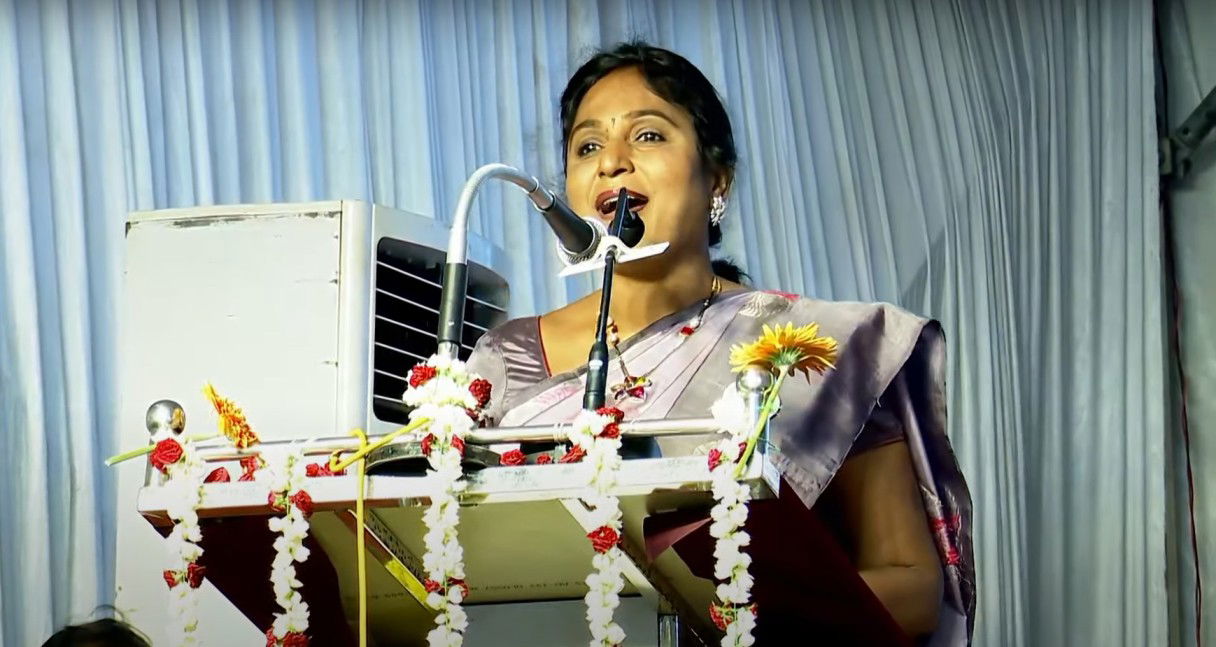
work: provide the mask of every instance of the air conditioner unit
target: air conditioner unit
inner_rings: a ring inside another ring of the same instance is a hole
[[[253,427],[264,439],[330,437],[358,427],[372,433],[390,431],[407,419],[400,400],[409,368],[434,352],[442,269],[448,231],[432,219],[358,201],[207,207],[131,213],[127,226],[122,363],[127,369],[122,380],[124,446],[138,441],[147,404],[164,397],[179,401],[194,418],[194,432],[210,412],[201,390],[206,381],[244,407]],[[486,241],[469,236],[469,280],[462,355],[467,357],[479,335],[507,318],[506,255]]]

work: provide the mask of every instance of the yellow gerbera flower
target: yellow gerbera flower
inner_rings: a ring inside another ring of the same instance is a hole
[[[241,409],[230,400],[219,395],[211,384],[207,383],[204,388],[204,393],[215,409],[219,417],[218,422],[219,430],[237,449],[244,449],[259,442],[259,438],[252,430]]]
[[[834,338],[818,335],[819,324],[813,323],[795,328],[791,322],[771,329],[767,324],[763,326],[763,334],[755,341],[749,344],[736,345],[731,349],[730,360],[735,372],[741,371],[750,366],[755,365],[779,372],[803,372],[808,378],[811,371],[822,373],[835,365],[838,342]]]

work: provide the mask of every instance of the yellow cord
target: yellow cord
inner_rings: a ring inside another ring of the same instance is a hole
[[[370,445],[366,443],[366,434],[361,430],[356,429],[350,434],[358,436],[363,440],[360,449],[343,460],[338,459],[344,450],[340,450],[333,453],[330,458],[328,468],[335,472],[344,470],[356,462],[361,460],[369,453],[386,445],[398,437],[411,432],[423,425],[429,424],[430,420],[425,418],[419,418],[408,425],[400,428],[382,437]]]
[[[367,647],[367,573],[366,569],[364,507],[366,467],[366,460],[358,460],[358,477],[356,508],[357,565],[359,594],[358,600],[359,608],[359,647]],[[367,437],[360,429],[352,433],[359,437],[361,450],[367,446]]]
[[[369,444],[366,433],[358,428],[350,433],[359,439],[359,449],[343,460],[339,460],[343,450],[332,453],[328,462],[328,467],[335,472],[344,470],[357,462],[356,539],[358,581],[359,630],[359,647],[367,647],[367,579],[365,537],[365,508],[366,456],[371,452],[387,444],[398,437],[429,423],[429,419],[421,418],[380,438],[374,443]]]

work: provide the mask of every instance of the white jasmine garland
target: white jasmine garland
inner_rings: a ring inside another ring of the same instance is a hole
[[[715,623],[726,632],[720,644],[724,647],[747,647],[754,644],[753,632],[756,619],[754,605],[750,604],[753,579],[748,570],[752,558],[741,550],[750,543],[750,536],[740,529],[746,522],[750,489],[735,479],[735,469],[753,424],[745,403],[733,384],[725,389],[721,398],[712,405],[711,413],[726,436],[711,449],[707,458],[715,504],[711,511],[710,533],[715,539],[715,579],[722,581],[715,590],[721,605],[714,604],[711,610]]]
[[[305,561],[311,552],[303,545],[309,531],[307,512],[295,503],[306,481],[305,464],[301,446],[293,446],[281,464],[263,472],[268,480],[271,494],[286,511],[281,515],[270,518],[268,522],[269,529],[280,535],[274,540],[275,557],[272,563],[270,578],[277,603],[284,611],[274,614],[275,618],[267,637],[275,639],[279,645],[286,641],[289,634],[305,635],[309,625],[309,608],[298,589],[303,585],[297,578],[295,563]]]
[[[745,433],[749,431],[753,422],[751,414],[744,399],[734,384],[729,384],[724,390],[722,396],[711,405],[710,412],[721,430],[732,434],[739,433]]]
[[[597,529],[588,535],[594,543],[600,543],[592,563],[593,571],[586,579],[588,590],[585,599],[592,647],[611,647],[621,644],[625,638],[625,632],[614,620],[614,613],[620,602],[620,594],[624,587],[623,566],[626,557],[618,545],[622,530],[622,517],[618,498],[609,494],[616,485],[621,464],[619,431],[605,434],[607,428],[618,423],[620,417],[584,410],[574,421],[569,438],[575,447],[585,452],[582,462],[590,468],[589,483],[592,493],[582,499],[591,509],[591,517]],[[599,550],[607,544],[611,544],[604,551]]]
[[[168,563],[164,576],[170,589],[168,639],[171,646],[192,646],[198,644],[195,634],[198,622],[198,585],[202,575],[191,578],[192,570],[200,568],[195,565],[203,551],[200,545],[201,533],[197,511],[202,502],[203,494],[204,464],[187,441],[179,443],[183,450],[180,459],[165,466],[166,479],[163,484],[167,494],[166,512],[175,524],[167,539]]]
[[[478,379],[469,373],[463,362],[440,355],[435,355],[411,370],[409,387],[402,398],[406,405],[412,406],[411,419],[426,419],[430,422],[418,432],[428,450],[428,476],[433,485],[429,506],[422,516],[425,524],[423,567],[426,572],[427,604],[438,611],[435,628],[427,634],[430,647],[457,647],[462,644],[468,620],[462,604],[467,592],[462,548],[458,540],[459,502],[457,496],[465,487],[461,462],[465,438],[476,424],[470,413],[478,416],[482,403],[470,389]],[[480,381],[488,391],[488,383]]]

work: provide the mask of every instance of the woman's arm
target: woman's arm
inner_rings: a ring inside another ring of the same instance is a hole
[[[936,626],[942,595],[942,571],[938,555],[934,546],[906,442],[900,440],[858,454],[848,459],[838,471],[831,488],[842,515],[846,531],[852,540],[853,554],[861,576],[907,634],[915,636],[931,633]]]

